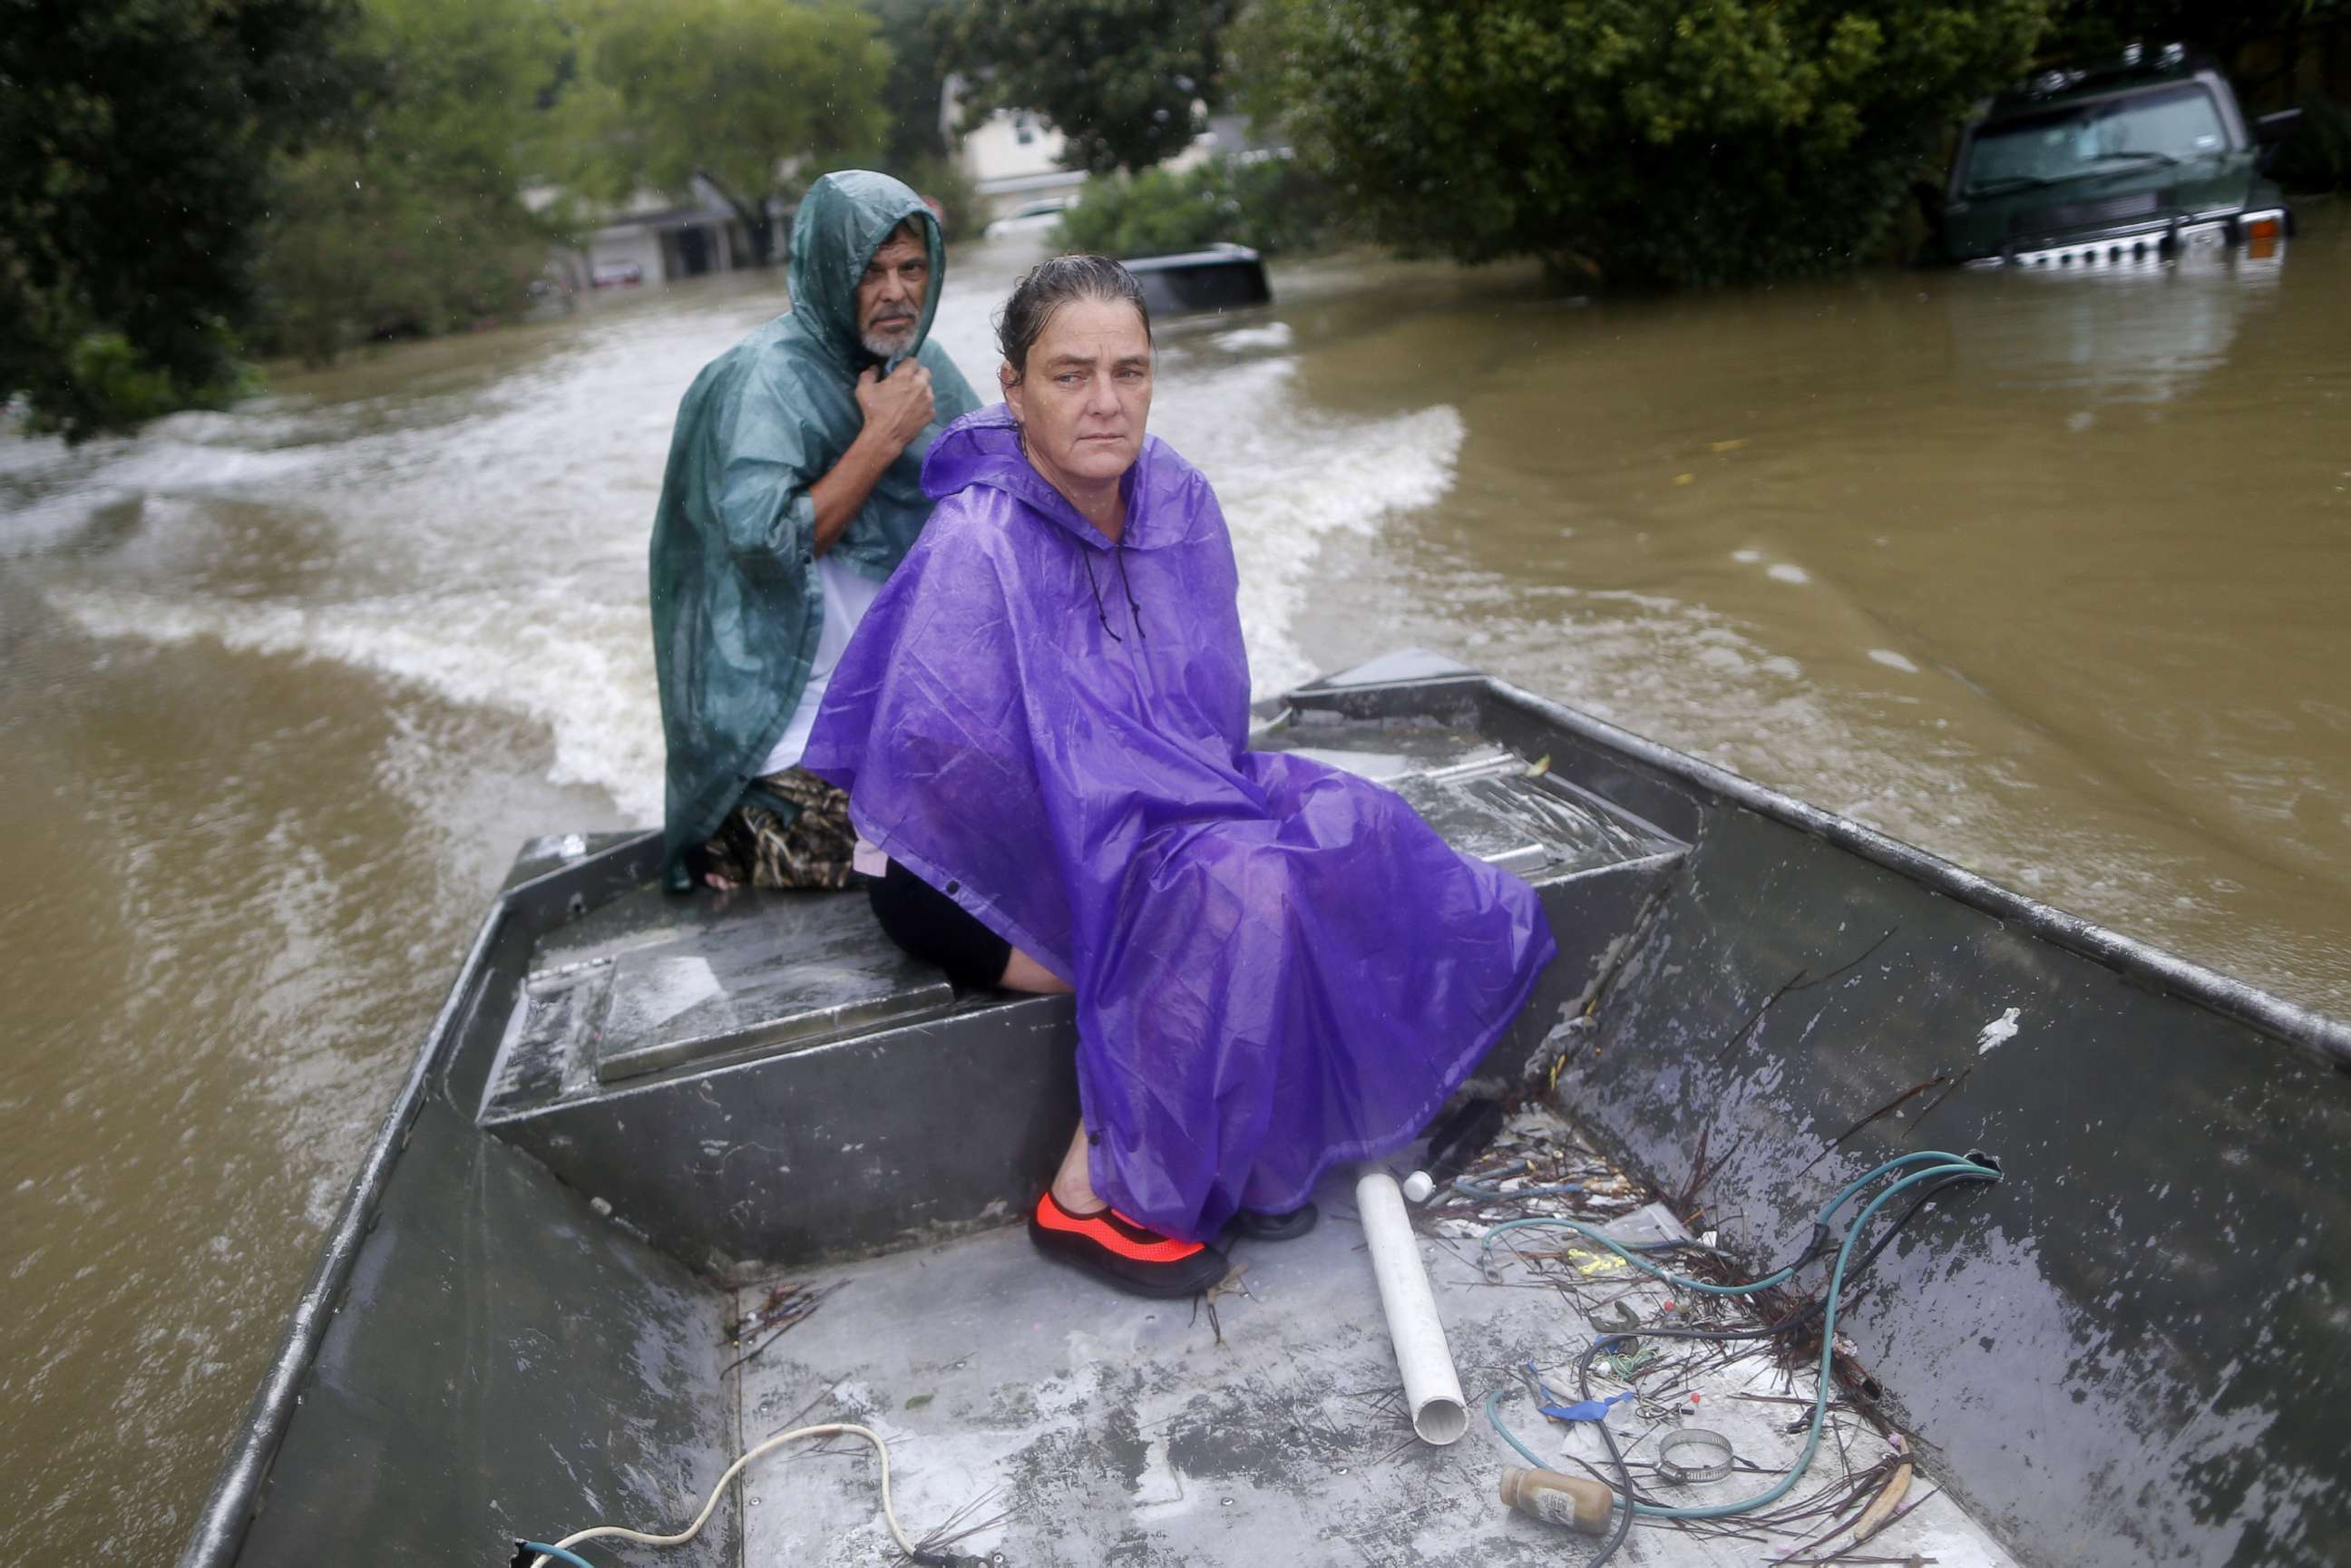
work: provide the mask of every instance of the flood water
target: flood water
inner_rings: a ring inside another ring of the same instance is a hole
[[[2317,207],[2282,265],[2049,277],[1910,273],[1736,295],[1586,305],[1543,296],[1527,273],[1338,260],[1281,271],[1270,313],[1165,328],[1155,426],[1216,481],[1236,533],[1247,630],[1260,692],[1405,643],[1434,647],[1917,842],[2010,884],[2330,1012],[2351,1011],[2351,226]],[[0,436],[0,1181],[6,1190],[0,1465],[14,1478],[0,1534],[5,1562],[173,1556],[355,1165],[515,847],[535,832],[653,821],[659,807],[660,740],[644,607],[643,548],[674,402],[699,364],[778,308],[775,279],[737,277],[611,302],[563,322],[382,351],[323,374],[280,373],[267,399],[80,449]],[[977,384],[991,376],[987,315],[1033,251],[1007,246],[956,253],[937,331]]]

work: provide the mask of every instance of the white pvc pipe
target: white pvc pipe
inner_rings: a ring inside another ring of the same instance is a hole
[[[1359,1173],[1355,1197],[1415,1429],[1419,1438],[1434,1446],[1450,1445],[1468,1429],[1468,1411],[1419,1250],[1396,1181],[1384,1170],[1365,1166]]]

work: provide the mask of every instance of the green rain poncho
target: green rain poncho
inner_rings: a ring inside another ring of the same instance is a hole
[[[823,622],[810,487],[840,461],[863,425],[853,384],[872,358],[860,346],[854,294],[871,257],[902,220],[918,217],[926,234],[932,270],[913,354],[932,374],[935,420],[885,472],[831,552],[837,560],[879,581],[887,578],[916,538],[933,509],[919,483],[924,456],[939,430],[979,404],[967,381],[928,335],[944,280],[944,249],[935,220],[914,190],[887,175],[852,170],[819,179],[799,207],[789,243],[789,309],[713,361],[697,377],[680,405],[650,548],[650,603],[666,749],[664,876],[674,891],[688,886],[684,853],[714,833],[791,720],[807,683]]]

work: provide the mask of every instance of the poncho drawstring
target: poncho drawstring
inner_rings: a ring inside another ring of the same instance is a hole
[[[1123,538],[1114,543],[1114,552],[1120,581],[1127,600],[1133,624],[1144,640],[1148,641],[1148,635],[1141,622],[1139,602],[1133,594],[1131,582],[1123,562]],[[1081,547],[1081,555],[1097,611],[1098,621],[1105,632],[1115,641],[1123,643],[1123,638],[1108,622],[1097,579],[1092,569],[1091,551]]]
[[[1090,550],[1081,545],[1080,552],[1096,607],[1098,621],[1103,629],[1113,640],[1123,643],[1123,638],[1108,622],[1100,591],[1099,585],[1092,568]]]
[[[1142,625],[1139,601],[1134,598],[1124,563],[1123,536],[1114,543],[1114,554],[1122,586],[1129,606],[1132,624],[1144,642],[1148,640],[1147,630]]]

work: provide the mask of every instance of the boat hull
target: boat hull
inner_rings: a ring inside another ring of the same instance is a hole
[[[1846,1326],[1946,1483],[2026,1557],[2086,1563],[2322,1563],[2351,1559],[2351,1530],[2326,1507],[2326,1461],[2351,1436],[2351,1334],[2336,1319],[2351,1288],[2351,1029],[2015,894],[1873,831],[1444,661],[1407,655],[1301,689],[1270,716],[1257,744],[1311,750],[1396,782],[1458,841],[1528,860],[1567,954],[1484,1075],[1554,1088],[1562,1109],[1759,1256],[1801,1242],[1824,1194],[1869,1166],[1917,1147],[1983,1148],[2005,1162],[2007,1182],[1907,1231]],[[639,836],[569,855],[539,845],[499,899],[356,1184],[183,1563],[482,1560],[501,1539],[587,1521],[674,1522],[752,1433],[791,1416],[738,1410],[718,1327],[742,1279],[975,1230],[1010,1218],[1043,1176],[1071,1116],[1066,1005],[960,997],[947,1012],[814,1038],[802,1019],[752,1018],[650,1071],[599,1076],[601,1012],[584,997],[572,1029],[528,1001],[631,953],[704,940],[722,918],[709,900],[660,901],[656,842]],[[674,1562],[735,1563],[740,1530],[728,1510]]]

